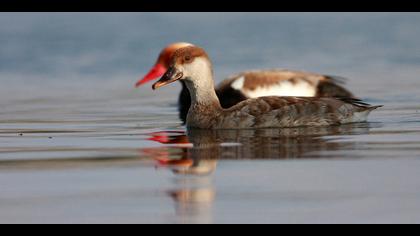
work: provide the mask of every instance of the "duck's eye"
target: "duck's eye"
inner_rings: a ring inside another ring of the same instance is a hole
[[[184,57],[184,60],[187,62],[191,61],[191,56],[188,55]]]

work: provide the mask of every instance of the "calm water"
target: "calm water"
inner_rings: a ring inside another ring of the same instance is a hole
[[[0,223],[314,223],[420,223],[420,26],[420,14],[284,13],[259,14],[255,13],[101,13],[0,13]],[[307,128],[228,131],[186,131],[178,119],[176,105],[179,88],[177,84],[153,92],[150,85],[137,89],[132,86],[152,65],[162,47],[174,41],[188,41],[204,47],[212,58],[217,82],[230,74],[246,69],[289,68],[343,76],[348,78],[347,87],[369,103],[386,105],[371,114],[369,123],[326,128]]]

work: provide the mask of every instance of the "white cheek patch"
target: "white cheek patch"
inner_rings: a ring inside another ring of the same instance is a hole
[[[316,94],[316,87],[306,81],[302,81],[297,83],[293,83],[289,81],[284,81],[268,86],[261,86],[254,90],[247,90],[243,89],[242,92],[250,98],[253,98],[267,96],[287,96],[308,97],[314,97]]]
[[[179,68],[182,72],[185,80],[191,82],[190,84],[196,88],[196,92],[201,91],[201,92],[210,90],[214,92],[214,83],[211,64],[206,58],[197,57],[190,63],[185,63],[179,66]]]
[[[198,57],[199,58],[195,58],[193,62],[186,64],[182,65],[182,68],[184,72],[188,77],[199,78],[203,76],[203,73],[205,73],[207,77],[208,69],[208,68],[212,68],[211,67],[208,62],[208,61],[202,58]]]

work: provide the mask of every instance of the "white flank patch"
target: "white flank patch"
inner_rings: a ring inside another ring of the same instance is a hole
[[[233,89],[242,91],[244,85],[245,79],[243,76],[241,76],[232,83],[231,82],[231,86]]]
[[[289,81],[284,81],[277,84],[274,84],[270,86],[264,87],[259,87],[254,90],[244,90],[242,91],[247,97],[254,98],[266,96],[287,96],[308,97],[312,97],[316,95],[316,88],[309,83],[305,81],[299,82],[295,84]],[[243,82],[242,85],[243,87]],[[233,88],[233,83],[232,86]]]

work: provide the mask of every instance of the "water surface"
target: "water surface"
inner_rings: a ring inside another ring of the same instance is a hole
[[[369,13],[151,13],[0,13],[0,196],[0,223],[307,223],[420,223],[420,76],[419,13]],[[269,129],[234,131],[186,131],[179,120],[176,106],[179,84],[152,91],[149,85],[136,90],[133,83],[152,66],[162,46],[175,41],[188,41],[204,47],[212,59],[217,82],[228,75],[245,69],[288,68],[348,77],[347,87],[369,103],[385,105],[371,114],[369,122],[324,128]]]

